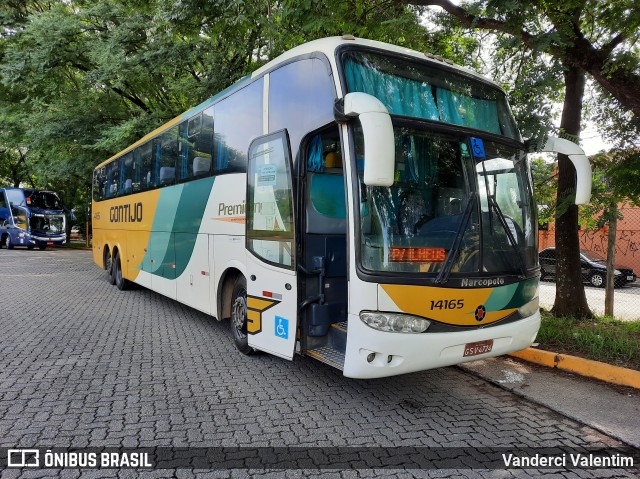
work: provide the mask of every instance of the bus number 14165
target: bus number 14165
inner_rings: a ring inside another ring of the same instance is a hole
[[[464,306],[464,299],[452,299],[450,300],[444,300],[430,301],[430,305],[431,305],[430,309],[432,310],[437,309],[441,310],[462,309]]]

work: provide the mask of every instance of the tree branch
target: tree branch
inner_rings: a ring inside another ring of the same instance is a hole
[[[618,45],[619,45],[625,41],[628,37],[625,32],[621,32],[614,37],[608,42],[603,45],[600,49],[602,52],[606,52],[608,56]]]
[[[554,25],[556,31],[563,32],[567,35],[566,27],[570,26],[573,33],[573,37],[567,36],[570,43],[569,47],[553,43],[545,46],[543,51],[562,62],[565,68],[577,67],[589,74],[612,96],[619,101],[622,107],[634,113],[640,119],[640,97],[637,93],[640,89],[640,76],[631,70],[622,68],[615,71],[615,75],[610,74],[607,70],[611,57],[612,50],[626,39],[624,32],[617,35],[601,48],[596,48],[584,35],[578,26],[578,18],[582,10],[579,5],[566,16],[566,12],[556,16],[557,11],[541,11],[540,15],[545,15]],[[473,29],[482,29],[506,33],[521,40],[526,47],[533,50],[537,47],[537,35],[533,35],[522,28],[501,20],[477,16],[454,4],[449,0],[395,0],[401,3],[422,6],[436,6],[443,9],[456,18],[464,25]],[[563,24],[568,18],[569,22]]]
[[[456,18],[464,25],[473,29],[481,29],[499,31],[509,34],[520,39],[528,48],[533,49],[535,46],[535,36],[523,29],[519,29],[500,20],[484,17],[477,16],[458,6],[447,0],[411,0],[405,1],[399,0],[399,3],[416,5],[421,6],[438,6]]]

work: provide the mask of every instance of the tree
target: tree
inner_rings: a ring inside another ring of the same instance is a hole
[[[64,185],[63,199],[69,207],[86,196],[93,167],[152,130],[233,83],[284,51],[302,42],[325,36],[347,33],[403,44],[412,47],[464,58],[465,43],[459,47],[444,34],[434,37],[423,29],[416,14],[409,7],[386,1],[332,0],[246,2],[242,0],[219,2],[156,0],[9,0],[0,5],[0,120],[4,126],[10,118],[16,123],[17,133],[0,139],[0,149],[19,141],[21,151],[27,151],[31,178],[39,186]],[[26,180],[13,176],[12,182]],[[474,40],[465,40],[471,46]]]
[[[507,36],[528,51],[545,53],[552,64],[562,67],[564,83],[564,102],[560,126],[562,133],[579,138],[585,83],[587,75],[599,85],[602,96],[610,107],[619,107],[628,113],[628,128],[640,133],[640,98],[637,94],[640,83],[640,58],[636,44],[640,33],[640,12],[635,4],[627,0],[616,0],[604,3],[596,0],[569,0],[562,2],[543,0],[528,2],[513,0],[482,0],[457,6],[448,0],[397,0],[405,4],[440,7],[469,29],[495,32],[501,40]],[[556,240],[558,264],[556,300],[552,311],[558,315],[591,316],[582,286],[577,228],[578,224],[578,210],[576,206],[569,206],[560,210],[556,226]],[[564,204],[573,193],[575,171],[569,159],[559,154],[557,205]]]
[[[606,154],[602,153],[591,159],[594,166],[594,182],[591,202],[582,213],[581,224],[587,228],[596,231],[603,229],[607,229],[607,271],[614,271],[615,255],[615,245],[618,219],[622,219],[618,208],[618,204],[632,204],[640,207],[639,181],[640,173],[635,167],[629,171],[629,162],[636,163],[640,154],[639,150],[615,150]],[[614,275],[609,274],[607,278],[605,298],[605,314],[613,316]]]

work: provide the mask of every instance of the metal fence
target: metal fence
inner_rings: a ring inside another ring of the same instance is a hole
[[[620,319],[631,320],[640,320],[640,279],[628,282],[629,270],[632,270],[634,275],[640,275],[640,207],[620,206],[619,211],[622,218],[618,220],[617,226],[615,250],[615,263],[617,271],[621,273],[617,275],[617,286],[614,290],[614,316]],[[588,256],[607,258],[607,249],[608,227],[596,231],[590,230],[583,230],[579,232],[581,250]],[[585,289],[588,303],[594,314],[604,315],[604,307],[605,295],[604,285],[599,286],[597,278],[593,280],[593,271],[584,268]],[[555,298],[555,284],[553,276],[548,276],[541,284],[540,298],[542,306],[549,309],[553,306]],[[555,245],[555,234],[554,225],[550,224],[548,230],[541,230],[539,234],[540,252]]]

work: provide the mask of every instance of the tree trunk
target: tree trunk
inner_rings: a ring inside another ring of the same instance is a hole
[[[556,221],[556,295],[552,313],[558,316],[593,317],[586,300],[579,254],[578,219],[578,207],[574,204],[570,204],[567,208],[563,203],[566,198],[571,198],[575,196],[575,168],[566,155],[558,155],[558,185],[557,200],[558,210],[561,214]],[[585,76],[583,71],[575,67],[569,67],[564,71],[565,83],[565,96],[560,127],[563,132],[578,137],[580,133],[580,125],[582,114],[582,105],[585,83]]]
[[[613,316],[614,312],[614,283],[615,277],[614,273],[615,253],[615,246],[617,231],[617,206],[614,202],[609,212],[610,217],[609,222],[609,227],[607,243],[607,269],[605,299],[605,315],[609,316]]]

